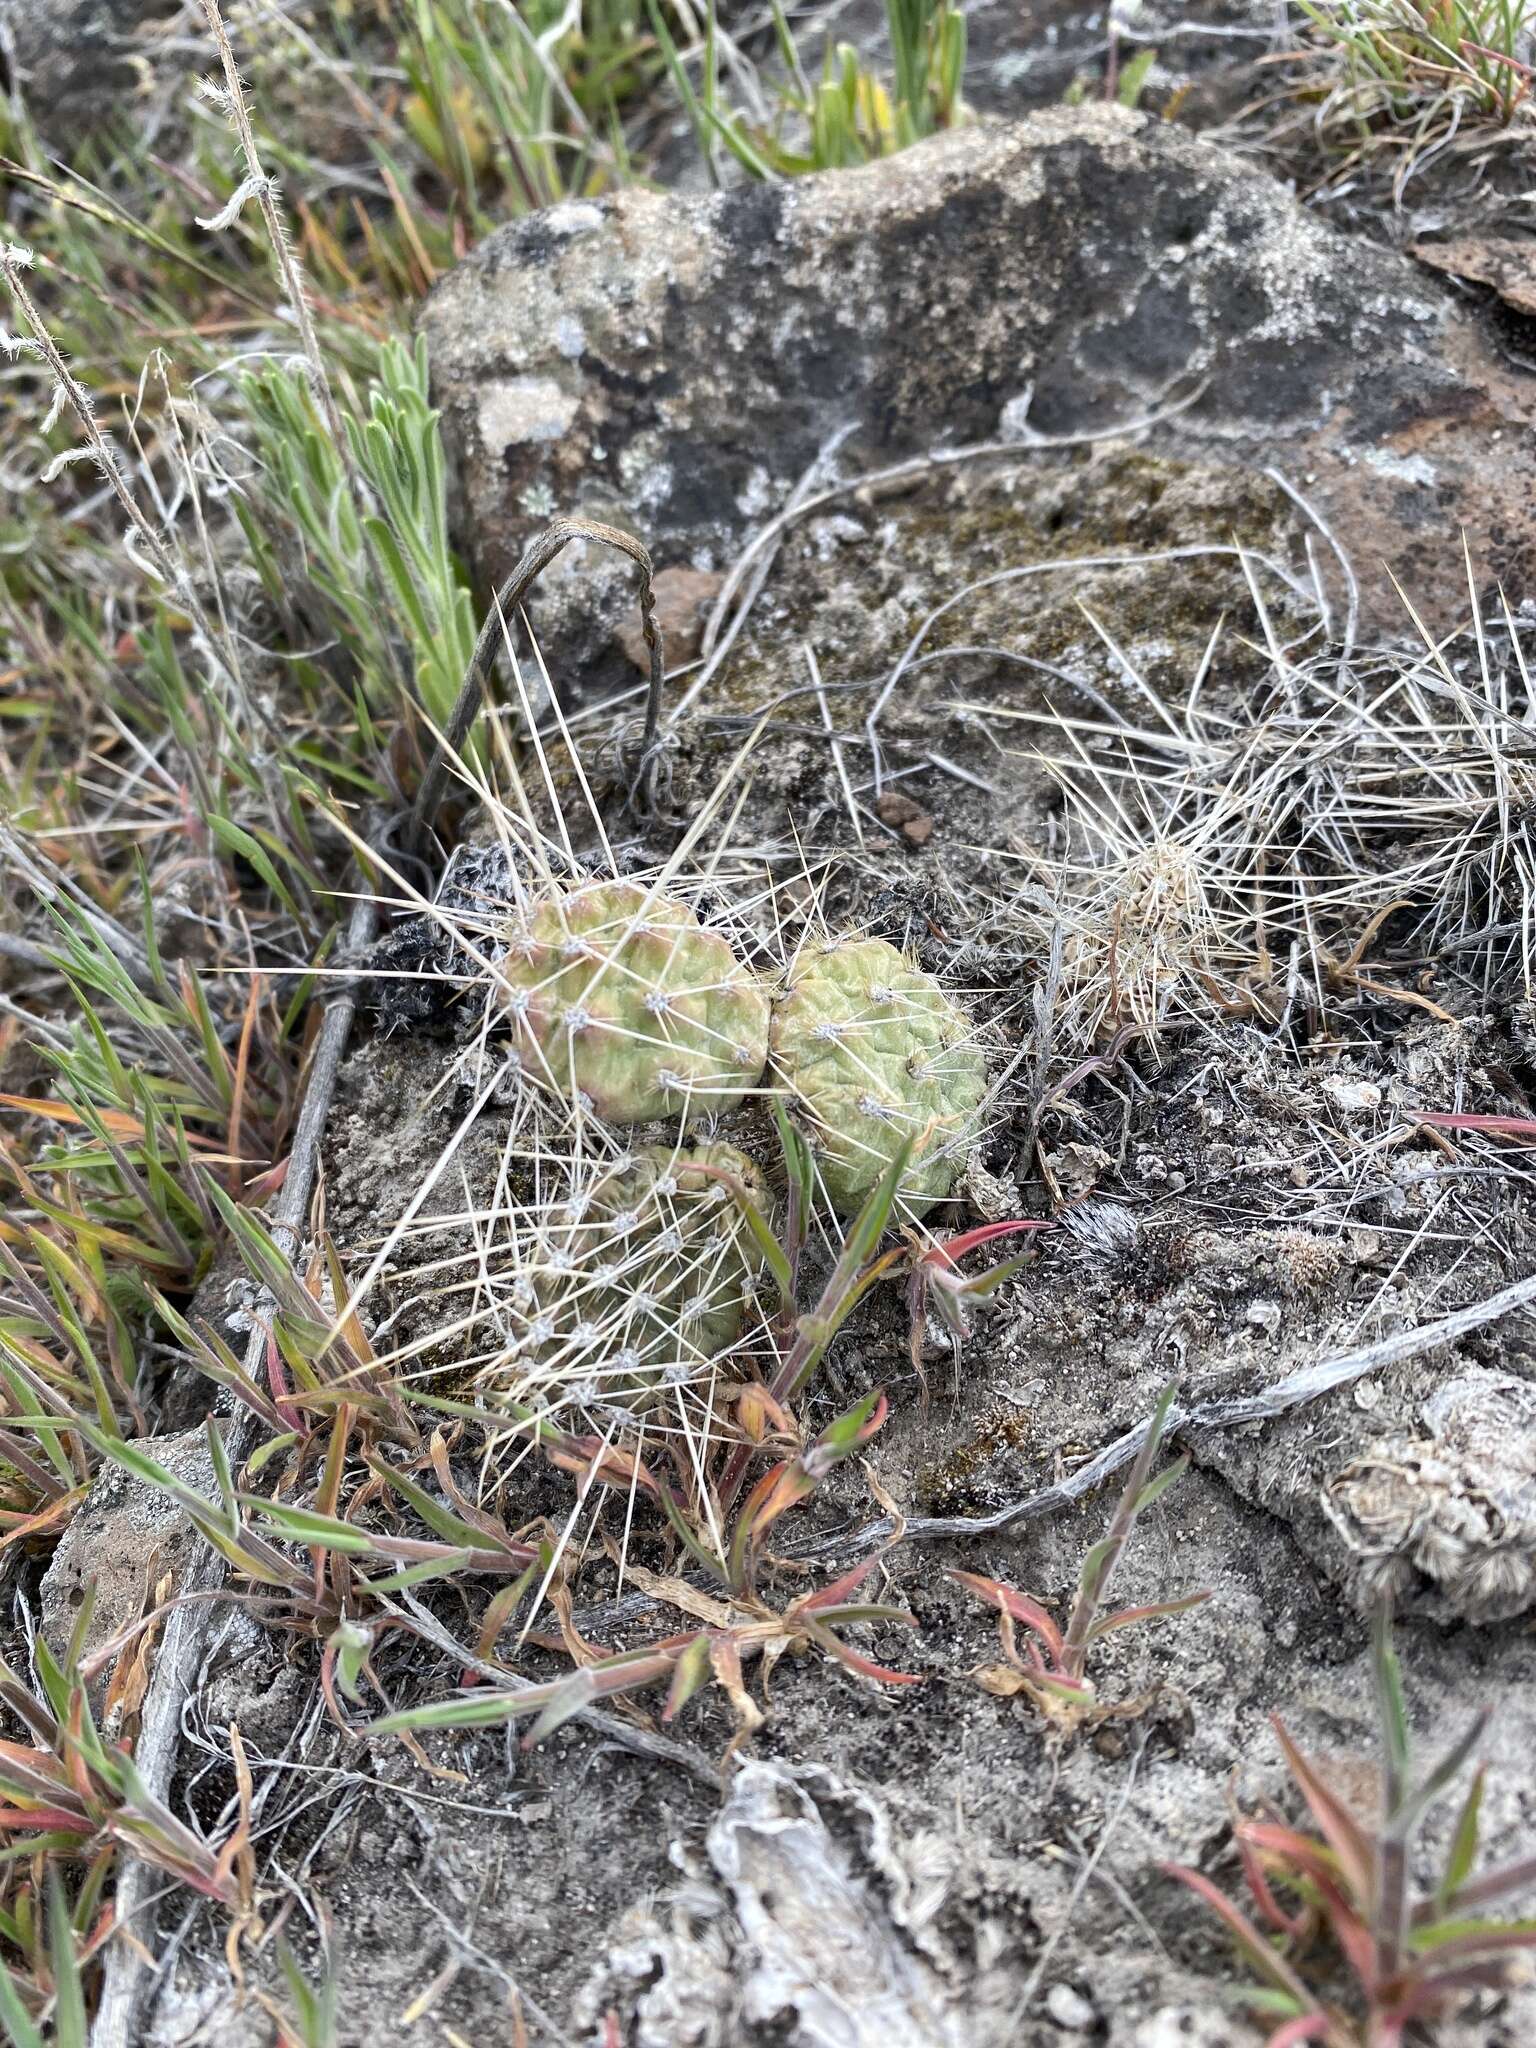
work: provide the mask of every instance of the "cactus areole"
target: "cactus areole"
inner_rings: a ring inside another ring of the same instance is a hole
[[[850,939],[801,957],[772,1016],[771,1057],[775,1078],[791,1092],[809,1134],[826,1191],[839,1212],[855,1213],[909,1136],[916,1143],[899,1195],[908,1214],[917,1214],[949,1193],[976,1133],[986,1074],[970,1020],[931,976],[912,967],[894,947],[878,939]]]
[[[768,997],[760,982],[736,960],[725,938],[703,927],[689,905],[628,881],[600,881],[537,902],[511,932],[498,969],[501,999],[527,1070],[569,1100],[586,1102],[601,1117],[621,1126],[730,1108],[760,1080],[767,1057]]]

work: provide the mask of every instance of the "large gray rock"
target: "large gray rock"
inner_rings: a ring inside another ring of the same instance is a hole
[[[81,134],[80,121],[123,112],[128,96],[141,80],[156,24],[180,11],[181,0],[0,0],[0,63],[50,144],[65,154]]]
[[[1530,585],[1531,384],[1501,364],[1477,318],[1402,256],[1349,239],[1304,210],[1280,184],[1201,139],[1118,108],[1095,106],[955,132],[870,168],[684,201],[638,190],[556,208],[495,233],[436,289],[422,317],[461,487],[461,526],[483,575],[500,577],[551,512],[583,511],[639,531],[661,561],[719,567],[837,433],[850,433],[839,459],[854,472],[945,443],[1098,431],[1199,393],[1153,440],[1158,450],[1207,463],[1277,464],[1313,497],[1351,550],[1367,583],[1367,620],[1403,621],[1379,565],[1385,560],[1432,616],[1465,598],[1456,530],[1465,525],[1478,564],[1516,589]],[[589,658],[607,641],[627,587],[623,570],[570,558],[546,583],[542,624],[561,654]]]

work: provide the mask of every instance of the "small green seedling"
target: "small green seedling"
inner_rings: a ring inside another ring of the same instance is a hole
[[[1478,1766],[1464,1795],[1434,1888],[1415,1899],[1410,1878],[1421,1824],[1471,1761],[1490,1719],[1484,1709],[1427,1774],[1415,1781],[1404,1689],[1386,1606],[1375,1617],[1373,1645],[1375,1688],[1382,1752],[1380,1809],[1368,1823],[1299,1749],[1278,1716],[1272,1724],[1312,1827],[1294,1826],[1269,1802],[1233,1830],[1257,1922],[1199,1871],[1170,1863],[1164,1871],[1192,1889],[1224,1922],[1260,1983],[1245,1994],[1245,2003],[1278,2021],[1268,2048],[1317,2043],[1323,2048],[1400,2048],[1414,2030],[1445,2016],[1470,1992],[1502,1988],[1513,1956],[1536,1949],[1536,1921],[1490,1918],[1485,1909],[1514,1893],[1536,1887],[1536,1857],[1476,1875],[1484,1767]],[[1308,1980],[1334,1978],[1340,1961],[1352,1986],[1339,2003]]]
[[[1024,1694],[1062,1732],[1069,1735],[1090,1722],[1142,1712],[1147,1697],[1113,1706],[1102,1705],[1086,1668],[1091,1647],[1108,1634],[1151,1619],[1185,1612],[1212,1597],[1207,1589],[1175,1599],[1100,1614],[1113,1575],[1139,1516],[1178,1481],[1189,1465],[1185,1455],[1152,1480],[1149,1476],[1177,1389],[1171,1384],[1161,1396],[1105,1537],[1088,1552],[1080,1572],[1078,1588],[1065,1631],[1042,1605],[999,1581],[966,1571],[948,1574],[1000,1612],[1005,1665],[987,1670],[980,1681],[991,1691]],[[1017,1646],[1016,1624],[1028,1630],[1022,1657]]]

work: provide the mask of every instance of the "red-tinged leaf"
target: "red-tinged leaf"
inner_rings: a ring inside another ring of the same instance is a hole
[[[242,1191],[242,1203],[247,1206],[254,1206],[265,1203],[280,1191],[286,1180],[290,1161],[285,1158],[265,1171],[252,1177],[245,1185]]]
[[[1093,1624],[1088,1631],[1086,1642],[1091,1642],[1108,1633],[1146,1620],[1184,1613],[1214,1597],[1212,1589],[1205,1589],[1175,1600],[1124,1609]]]
[[[1299,1940],[1306,1926],[1305,1914],[1289,1914],[1275,1895],[1262,1862],[1240,1826],[1235,1832],[1236,1845],[1247,1883],[1260,1911],[1273,1927],[1290,1941]]]
[[[946,1575],[970,1590],[987,1603],[1040,1636],[1054,1660],[1059,1662],[1064,1646],[1062,1634],[1055,1620],[1041,1605],[1002,1582],[964,1571],[952,1570]]]
[[[792,1603],[789,1614],[815,1613],[824,1608],[837,1606],[860,1587],[873,1571],[880,1560],[877,1552],[815,1593],[804,1596]]]
[[[1371,1895],[1374,1869],[1372,1845],[1364,1829],[1301,1752],[1278,1716],[1270,1717],[1288,1767],[1324,1837],[1336,1853],[1345,1882],[1357,1897],[1365,1898]]]
[[[791,1442],[795,1440],[795,1425],[789,1411],[774,1399],[765,1386],[755,1384],[745,1387],[737,1403],[737,1422],[752,1443],[763,1443],[772,1432]]]
[[[601,1698],[641,1688],[671,1676],[673,1658],[669,1656],[649,1657],[642,1655],[630,1660],[623,1672],[585,1666],[552,1686],[548,1701],[520,1745],[526,1750],[534,1747]]]
[[[1337,1886],[1339,1879],[1338,1860],[1326,1844],[1280,1823],[1251,1819],[1239,1822],[1234,1832],[1238,1842],[1249,1847],[1283,1871],[1293,1869],[1315,1880]]]
[[[60,1496],[45,1508],[22,1517],[5,1528],[5,1534],[0,1539],[0,1551],[11,1544],[49,1530],[59,1522],[68,1522],[85,1497],[88,1489],[82,1487]],[[8,1518],[0,1516],[0,1525],[4,1525]]]
[[[265,1353],[269,1392],[274,1404],[286,1427],[302,1437],[306,1432],[302,1415],[292,1402],[292,1393],[273,1331],[267,1325]]]
[[[1015,1220],[982,1225],[954,1235],[936,1244],[923,1255],[921,1263],[955,1267],[959,1260],[982,1245],[1008,1236],[1055,1227],[1051,1220]]]
[[[1319,1913],[1324,1916],[1334,1940],[1365,1987],[1374,1987],[1383,1975],[1376,1936],[1366,1924],[1355,1902],[1340,1885],[1336,1857],[1322,1844],[1282,1827],[1260,1822],[1244,1822],[1236,1831],[1262,1855],[1268,1855],[1277,1871],[1310,1883]]]
[[[1165,1862],[1159,1866],[1163,1873],[1187,1886],[1224,1922],[1246,1959],[1271,1987],[1293,1999],[1299,2017],[1316,2015],[1326,2017],[1298,1973],[1282,1958],[1240,1909],[1204,1875],[1188,1867]]]
[[[1491,1114],[1451,1113],[1415,1110],[1409,1113],[1416,1122],[1441,1129],[1536,1139],[1536,1119]]]
[[[86,1835],[94,1831],[93,1824],[77,1813],[62,1809],[39,1806],[31,1809],[8,1808],[0,1809],[0,1829],[21,1829],[42,1828]]]
[[[11,1094],[0,1094],[0,1107],[20,1113],[31,1114],[71,1126],[83,1126],[87,1121],[74,1106],[56,1099],[27,1097]],[[94,1113],[106,1130],[116,1137],[136,1141],[144,1138],[142,1119],[123,1111],[99,1106]],[[217,1142],[212,1136],[187,1130],[185,1136],[189,1146],[206,1151],[211,1150]]]
[[[65,1768],[57,1758],[42,1751],[29,1748],[6,1739],[0,1739],[0,1785],[10,1776],[23,1787],[36,1787],[45,1800],[67,1789]],[[25,1796],[24,1792],[18,1793],[13,1785],[10,1792],[13,1797]]]
[[[1320,1909],[1326,1918],[1330,1934],[1368,1995],[1373,1995],[1381,1979],[1381,1952],[1375,1935],[1333,1882],[1319,1878],[1316,1882],[1320,1900]]]
[[[757,1554],[769,1528],[786,1512],[809,1496],[815,1489],[815,1480],[805,1472],[799,1461],[782,1463],[763,1476],[754,1486],[739,1511],[731,1540],[727,1579],[733,1589],[742,1590],[752,1585]]]
[[[1443,1972],[1433,1970],[1416,1976],[1399,1994],[1387,2018],[1401,2031],[1414,2019],[1425,2020],[1436,2017],[1451,1998],[1465,1991],[1484,1990],[1497,1992],[1508,1988],[1508,1963],[1500,1958]]]
[[[1325,2041],[1331,2030],[1331,2021],[1325,2013],[1313,2012],[1288,2020],[1269,2037],[1267,2048],[1300,2048],[1300,2044],[1312,2041]]]
[[[855,1651],[819,1622],[810,1620],[805,1624],[807,1633],[829,1654],[860,1676],[882,1683],[907,1685],[924,1682],[924,1675],[901,1672],[879,1664]]]

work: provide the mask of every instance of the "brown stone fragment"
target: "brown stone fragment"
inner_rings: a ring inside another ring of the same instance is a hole
[[[1458,278],[1490,286],[1505,303],[1521,313],[1536,316],[1536,239],[1469,236],[1436,242],[1420,241],[1410,245],[1410,253],[1426,266]]]
[[[883,792],[876,802],[876,812],[883,823],[900,830],[905,838],[914,846],[923,846],[931,838],[934,828],[934,818],[904,792],[894,789]]]
[[[724,580],[721,573],[696,569],[686,565],[675,565],[660,569],[654,580],[655,614],[668,667],[672,669],[697,657],[708,611]],[[631,662],[643,673],[649,672],[649,655],[637,612],[632,612],[615,631],[615,639]]]

